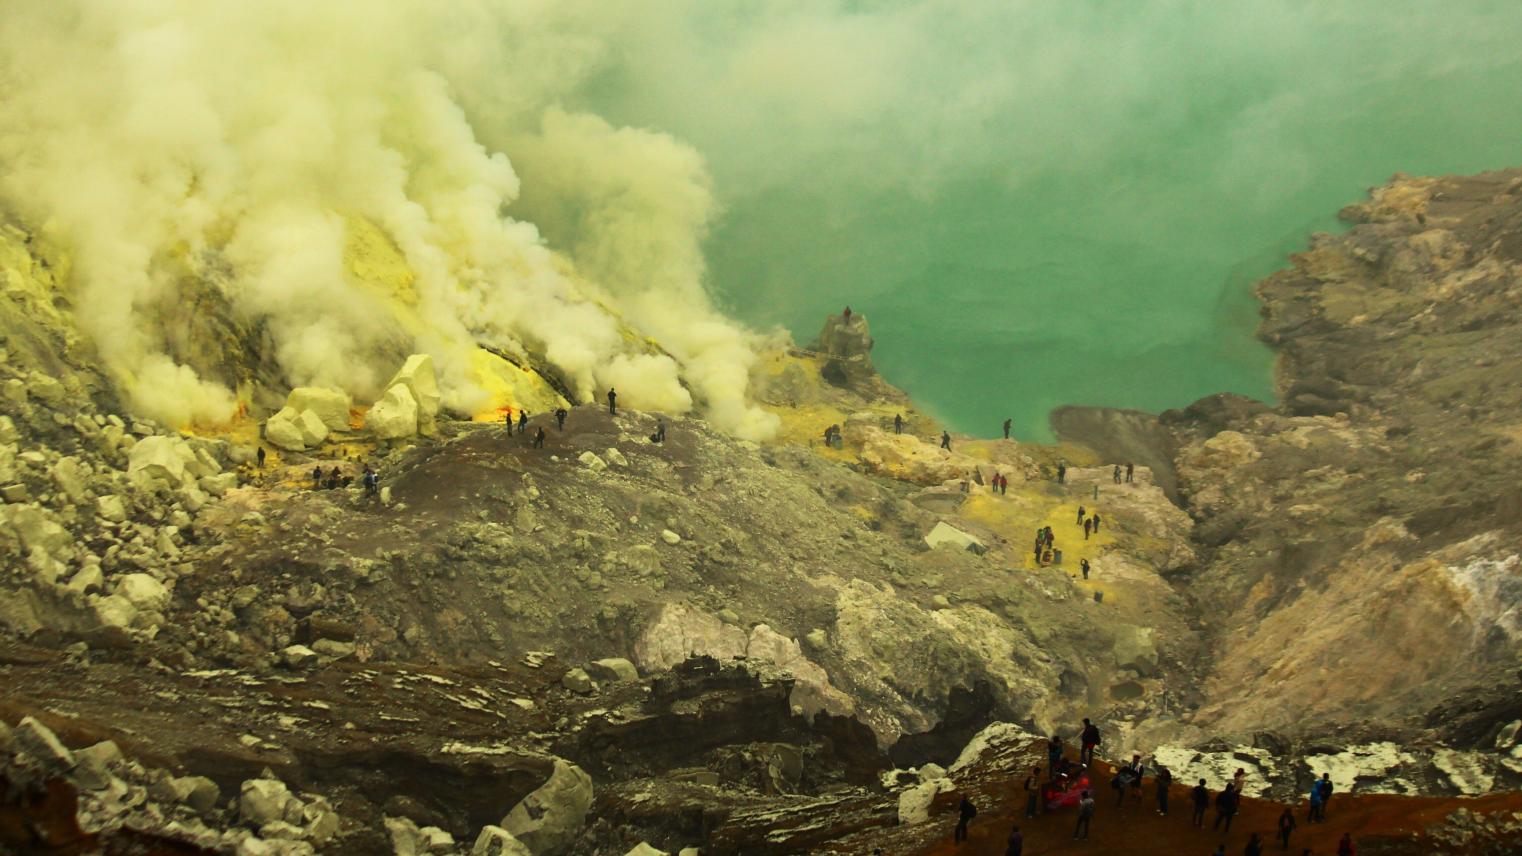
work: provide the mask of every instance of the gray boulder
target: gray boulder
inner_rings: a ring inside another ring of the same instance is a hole
[[[549,779],[512,809],[501,823],[502,828],[524,844],[534,856],[555,856],[567,852],[583,829],[593,798],[593,784],[591,778],[577,766],[557,757]]]
[[[470,852],[470,856],[534,856],[531,850],[505,830],[497,826],[487,825],[481,830]]]
[[[72,769],[76,764],[76,759],[73,753],[63,745],[52,731],[33,717],[24,717],[14,730],[12,739],[14,748],[29,755],[47,768],[61,770]]]
[[[588,663],[585,671],[593,678],[600,681],[619,682],[630,682],[639,680],[639,674],[633,663],[624,658],[605,658]]]

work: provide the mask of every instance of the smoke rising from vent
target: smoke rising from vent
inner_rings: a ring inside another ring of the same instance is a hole
[[[226,419],[236,406],[233,391],[173,360],[164,331],[192,288],[213,284],[235,313],[263,325],[287,382],[338,386],[371,397],[407,351],[426,350],[437,358],[447,402],[467,412],[485,404],[467,369],[475,342],[544,354],[584,402],[611,384],[629,406],[683,413],[699,404],[719,426],[751,438],[769,435],[775,421],[745,401],[754,337],[715,312],[705,291],[701,242],[716,210],[702,158],[674,138],[559,109],[563,95],[596,66],[610,15],[555,3],[291,2],[232,3],[149,0],[117,3],[6,3],[0,39],[0,195],[7,209],[66,249],[74,261],[71,300],[84,330],[137,410],[179,424]],[[367,228],[405,258],[406,275],[359,276]],[[527,193],[561,231],[564,247],[552,246],[517,208]],[[535,168],[527,177],[516,168],[516,147]],[[640,336],[652,336],[666,352],[646,347]]]

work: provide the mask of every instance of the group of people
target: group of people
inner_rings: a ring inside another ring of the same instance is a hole
[[[1044,782],[1041,766],[1033,766],[1023,781],[1025,820],[1070,806],[1077,808],[1073,840],[1087,840],[1096,810],[1096,800],[1089,777],[1095,751],[1103,741],[1099,726],[1085,718],[1079,733],[1080,750],[1077,763],[1067,759],[1063,737],[1054,733],[1046,743],[1047,763]],[[1144,779],[1151,772],[1158,815],[1165,816],[1169,814],[1169,793],[1174,780],[1171,772],[1154,757],[1148,766],[1139,752],[1116,770],[1109,783],[1116,793],[1116,807],[1124,805],[1128,793],[1138,800],[1142,799]],[[1245,769],[1239,767],[1224,788],[1213,796],[1204,778],[1191,791],[1192,825],[1203,830],[1207,812],[1213,804],[1217,813],[1211,830],[1228,833],[1240,808],[1248,777]],[[1325,822],[1326,807],[1333,789],[1329,774],[1324,774],[1311,786],[1309,822]],[[1275,838],[1282,850],[1288,850],[1297,823],[1293,809],[1287,805],[1277,820]],[[954,842],[967,840],[969,824],[978,811],[968,796],[962,796]],[[1006,856],[1021,856],[1025,839],[1018,821],[1007,838]],[[1244,848],[1243,856],[1262,856],[1264,849],[1263,834],[1252,832]],[[1338,844],[1336,856],[1355,856],[1351,835],[1344,834]],[[1220,845],[1215,854],[1225,854],[1225,844]]]
[[[1129,462],[1124,465],[1124,483],[1132,483],[1134,475],[1134,464]],[[1122,466],[1118,464],[1113,467],[1112,476],[1114,484],[1122,484]]]
[[[1101,523],[1101,515],[1096,511],[1092,515],[1088,515],[1086,508],[1080,504],[1077,511],[1077,523],[1083,527],[1085,540],[1088,540],[1092,534],[1097,534]]]
[[[1055,549],[1055,537],[1051,526],[1044,526],[1037,529],[1035,538],[1034,553],[1035,560],[1038,564],[1047,565],[1060,560],[1061,551]]]

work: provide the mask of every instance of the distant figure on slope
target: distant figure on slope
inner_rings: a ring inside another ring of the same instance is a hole
[[[1037,766],[1032,768],[1031,772],[1024,782],[1024,788],[1027,798],[1025,812],[1025,818],[1035,818],[1038,812],[1040,785],[1040,776],[1041,768]],[[1060,758],[1060,743],[1057,757]],[[1055,759],[1051,762],[1055,765]]]
[[[1005,856],[1022,856],[1023,852],[1023,835],[1019,826],[1015,824],[1006,842],[1006,847]]]
[[[544,428],[542,426],[538,427],[533,440],[533,448],[543,448],[546,435]]]
[[[896,435],[901,435],[903,431],[904,420],[901,414],[895,414],[894,421],[894,431]]]
[[[1004,439],[1009,439],[1011,430],[1012,420],[1007,417],[1003,422],[1002,426]]]
[[[1092,515],[1091,519],[1093,524],[1093,530],[1096,535],[1099,532],[1101,523],[1101,517],[1097,512]]]
[[[1156,760],[1154,755],[1154,764],[1157,770],[1154,778],[1156,802],[1159,815],[1167,816],[1168,812],[1168,805],[1169,791],[1172,781],[1172,772]]]
[[[1121,469],[1120,465],[1116,464],[1113,469],[1112,476],[1114,484],[1119,484],[1122,482]]]
[[[1078,805],[1079,811],[1074,836],[1075,840],[1088,838],[1090,825],[1095,809],[1095,803],[1089,791],[1085,790]]]
[[[1203,828],[1203,821],[1210,802],[1210,798],[1205,779],[1200,779],[1197,786],[1191,790],[1191,799],[1193,806],[1192,824],[1199,828]]]
[[[658,417],[657,424],[657,428],[654,434],[655,443],[663,443],[666,438],[666,427],[662,418]]]
[[[951,439],[949,433],[943,430],[941,441],[940,448],[951,452]]]
[[[1277,836],[1281,844],[1281,849],[1287,850],[1291,835],[1297,824],[1291,809],[1286,805],[1277,822]]]
[[[1134,467],[1134,463],[1127,462],[1125,469],[1125,483],[1133,483]]]
[[[513,410],[511,406],[504,407],[504,423],[509,437],[513,434],[513,426],[514,422],[513,415]]]
[[[843,311],[842,315],[844,323],[849,324],[852,318],[852,311],[850,307],[846,306]]]
[[[1065,484],[1065,478],[1067,469],[1065,462],[1059,462],[1057,469],[1057,482],[1060,484]]]
[[[614,388],[610,387],[606,395],[610,416],[616,416],[616,404],[617,394]]]
[[[1083,718],[1083,727],[1080,734],[1081,749],[1079,758],[1080,764],[1089,765],[1093,764],[1093,754],[1095,749],[1101,742],[1102,738],[1099,729],[1087,718]]]
[[[321,467],[317,465],[312,472],[313,488],[315,490],[322,488],[323,474]]]
[[[525,408],[520,408],[518,422],[518,429],[520,433],[525,432],[528,425],[528,412]]]
[[[1090,568],[1090,564],[1087,558],[1080,559],[1080,566],[1082,573],[1083,579],[1087,580],[1089,578]]]
[[[1217,814],[1212,829],[1219,829],[1224,821],[1225,827],[1223,831],[1229,833],[1233,818],[1237,812],[1239,797],[1232,785],[1228,784],[1222,792],[1216,797],[1216,806]]]
[[[1001,495],[1007,495],[1008,479],[1006,476],[1001,473],[999,477],[1000,479],[1000,491]]]
[[[1088,540],[1091,534],[1093,527],[1093,519],[1087,519],[1083,521],[1085,540]]]
[[[1078,524],[1082,524],[1086,514],[1086,510],[1084,506],[1080,505],[1077,510],[1077,516],[1076,521]]]
[[[261,446],[257,448],[256,458],[257,460],[257,466],[260,470],[264,467],[267,454],[264,447]]]
[[[959,843],[966,840],[968,836],[968,825],[977,813],[977,809],[965,794],[959,803],[959,820],[954,832],[954,842]]]
[[[1355,847],[1350,835],[1350,833],[1344,833],[1337,845],[1337,856],[1354,856],[1355,852]]]
[[[558,429],[563,431],[565,422],[569,412],[563,407],[556,409],[555,414]]]

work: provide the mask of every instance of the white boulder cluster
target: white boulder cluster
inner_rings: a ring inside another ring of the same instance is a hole
[[[408,358],[402,367],[388,383],[384,392],[366,415],[365,426],[376,437],[382,439],[397,439],[421,434],[430,435],[435,432],[441,397],[438,389],[433,361],[429,355],[415,354]]]

